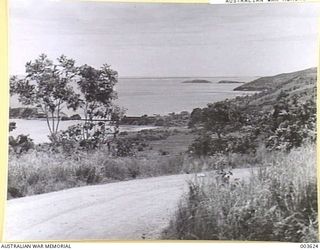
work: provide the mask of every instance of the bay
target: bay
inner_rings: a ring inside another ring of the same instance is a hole
[[[117,93],[118,97],[115,102],[119,106],[126,110],[125,115],[130,116],[155,115],[166,115],[172,112],[178,113],[182,111],[186,111],[190,112],[195,108],[200,107],[204,107],[209,103],[223,100],[250,94],[253,92],[237,91],[232,90],[244,83],[217,83],[222,80],[245,82],[249,82],[257,77],[196,77],[192,78],[188,77],[169,77],[167,78],[120,78],[115,89]],[[48,128],[45,120],[36,120],[12,119],[10,120],[16,122],[17,128],[13,131],[9,134],[15,136],[22,134],[27,134],[37,143],[48,142]],[[149,126],[131,126],[121,126],[120,131],[138,131],[144,129],[150,129],[155,127]],[[79,123],[79,121],[61,121],[60,126],[60,130],[66,129],[70,126]],[[10,98],[10,107],[24,107],[18,101],[17,95]],[[184,81],[191,81],[194,79],[206,80],[210,83],[192,83]],[[67,110],[62,110],[68,115],[74,114],[74,112]]]

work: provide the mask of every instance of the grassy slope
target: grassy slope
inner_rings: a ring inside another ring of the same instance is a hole
[[[313,77],[315,80],[316,76],[317,72],[316,73],[316,68],[312,68],[304,70],[289,73],[285,73],[273,76],[263,77],[257,79],[248,83],[246,83],[234,89],[235,90],[257,91],[270,90],[276,89],[284,86],[285,85],[294,85],[294,83],[297,79],[302,78],[308,78],[312,79]]]
[[[167,230],[163,234],[163,239],[196,239],[227,240],[254,240],[267,241],[318,242],[316,165],[315,159],[316,155],[315,145],[311,144],[294,150],[289,154],[278,152],[266,152],[262,147],[256,164],[250,166],[261,167],[258,175],[253,173],[249,182],[239,184],[235,182],[228,184],[219,182],[214,178],[203,186],[193,182],[189,186],[189,193],[181,202],[176,214]],[[252,96],[240,97],[233,100],[238,104],[242,105],[248,110],[271,110],[276,102],[281,91],[285,92],[290,99],[295,97],[302,102],[315,98],[316,78],[316,68],[270,77],[263,77],[237,88],[236,90],[248,90],[263,91]],[[245,159],[245,163],[249,163],[250,155]],[[240,163],[238,158],[234,161]]]
[[[180,128],[173,131],[167,139],[152,140],[148,141],[148,146],[141,151],[137,151],[135,157],[112,157],[106,148],[97,149],[93,152],[77,152],[71,155],[41,151],[30,151],[21,155],[11,154],[9,160],[8,197],[13,198],[51,192],[79,186],[107,183],[145,177],[176,174],[192,171],[193,165],[189,162],[184,154],[193,139],[194,135],[189,133],[186,129]],[[153,133],[156,137],[163,132]],[[137,133],[130,134],[127,136],[135,136]]]
[[[245,103],[246,108],[255,110],[259,109],[264,110],[271,110],[273,106],[277,103],[277,98],[281,91],[286,93],[290,99],[294,97],[300,102],[304,102],[307,100],[313,99],[315,101],[316,92],[316,88],[317,74],[316,68],[310,68],[310,69],[289,73],[282,74],[268,77],[259,78],[251,82],[244,84],[234,90],[245,90],[260,91],[260,92],[250,96],[235,98],[239,99],[241,104]]]
[[[196,239],[227,240],[248,240],[302,242],[318,242],[317,203],[316,164],[315,160],[316,156],[315,145],[311,144],[301,148],[293,150],[290,154],[278,153],[266,154],[258,174],[253,173],[249,181],[241,183],[233,182],[221,185],[214,177],[207,185],[189,184],[189,195],[182,201],[176,214],[169,227],[163,232],[163,239]]]

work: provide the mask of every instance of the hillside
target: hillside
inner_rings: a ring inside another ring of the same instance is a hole
[[[250,82],[244,84],[234,89],[234,90],[239,91],[258,91],[273,90],[278,89],[282,87],[284,87],[284,85],[294,85],[295,82],[304,79],[308,79],[306,80],[312,81],[316,80],[317,70],[316,68],[310,68],[308,69],[289,73],[285,73],[273,76],[262,77]],[[308,84],[308,82],[305,83]]]
[[[36,119],[45,118],[46,116],[44,112],[37,108],[31,107],[20,107],[18,108],[10,108],[9,111],[9,118],[12,119]],[[60,116],[63,119],[61,120],[65,120],[69,117],[63,112],[62,113],[61,111]],[[79,119],[79,115],[74,115],[73,118],[75,118]]]
[[[317,68],[311,68],[304,70],[290,73],[286,73],[273,76],[262,77],[250,82],[240,86],[233,90],[240,91],[257,91],[259,92],[251,96],[246,98],[247,105],[259,106],[264,109],[268,109],[269,107],[273,105],[277,102],[277,98],[281,91],[288,95],[289,99],[294,97],[303,102],[307,100],[311,99],[315,100],[316,91],[317,73]]]
[[[30,119],[41,118],[45,118],[45,115],[40,111],[36,108],[30,108],[26,107],[24,108],[10,108],[9,112],[9,116],[12,120],[13,118]]]

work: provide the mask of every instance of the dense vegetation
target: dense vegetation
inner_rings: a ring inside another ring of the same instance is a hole
[[[315,96],[316,70],[307,70],[290,74],[280,75],[280,81],[278,76],[266,78],[271,82],[276,82],[277,84],[269,84],[268,90],[263,91],[250,96],[242,97],[238,97],[234,99],[213,103],[202,109],[198,108],[192,111],[189,126],[195,130],[200,135],[190,148],[190,152],[196,155],[212,155],[216,153],[253,153],[263,144],[270,150],[279,150],[283,149],[288,151],[294,147],[299,147],[307,139],[315,140],[316,107],[315,100]],[[254,86],[258,89],[265,85],[265,77],[244,85]]]
[[[56,191],[68,188],[86,185],[100,184],[146,177],[193,172],[197,161],[186,155],[181,153],[187,149],[186,145],[191,142],[192,136],[186,131],[174,129],[153,129],[151,130],[144,130],[137,132],[122,132],[109,144],[93,149],[66,141],[60,145],[50,143],[34,144],[30,137],[22,135],[15,138],[10,136],[9,172],[8,181],[8,197],[13,198]],[[177,144],[177,140],[182,140],[182,142]],[[197,171],[202,170],[197,167]]]
[[[219,170],[204,182],[200,180],[189,183],[189,193],[181,202],[177,211],[169,226],[163,233],[163,239],[251,240],[268,241],[310,242],[318,242],[318,218],[315,141],[316,107],[314,98],[315,94],[315,72],[311,73],[307,70],[307,74],[299,73],[280,75],[282,83],[276,75],[276,84],[265,85],[266,80],[272,82],[273,78],[261,78],[262,86],[268,86],[267,90],[256,94],[250,97],[242,97],[211,104],[204,108],[193,110],[189,126],[195,130],[199,135],[190,147],[189,152],[197,157],[221,155],[225,162]],[[251,178],[245,181],[240,181],[236,176],[232,177],[232,171],[225,172],[224,168],[231,165],[227,163],[235,154],[246,155],[246,163],[253,167]],[[252,84],[259,88],[259,79]],[[299,81],[300,86],[288,88]],[[301,85],[301,79],[305,79],[304,85]]]
[[[317,197],[315,150],[315,144],[310,144],[293,150],[289,154],[282,152],[272,152],[266,153],[261,164],[257,165],[257,169],[252,173],[251,177],[247,182],[225,181],[221,178],[211,177],[204,183],[190,183],[189,188],[189,194],[180,204],[175,216],[170,225],[163,233],[163,239],[206,240],[246,240],[269,241],[308,242],[318,242]]]

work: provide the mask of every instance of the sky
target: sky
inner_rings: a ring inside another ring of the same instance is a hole
[[[53,59],[63,54],[76,60],[77,65],[88,64],[98,68],[106,62],[123,77],[133,76],[137,77],[196,76],[262,76],[294,71],[317,66],[317,16],[319,12],[320,3],[279,4],[260,4],[220,5],[198,4],[175,4],[117,3],[53,0],[9,0],[9,60],[10,74],[23,74],[25,63],[36,58],[43,52]]]

